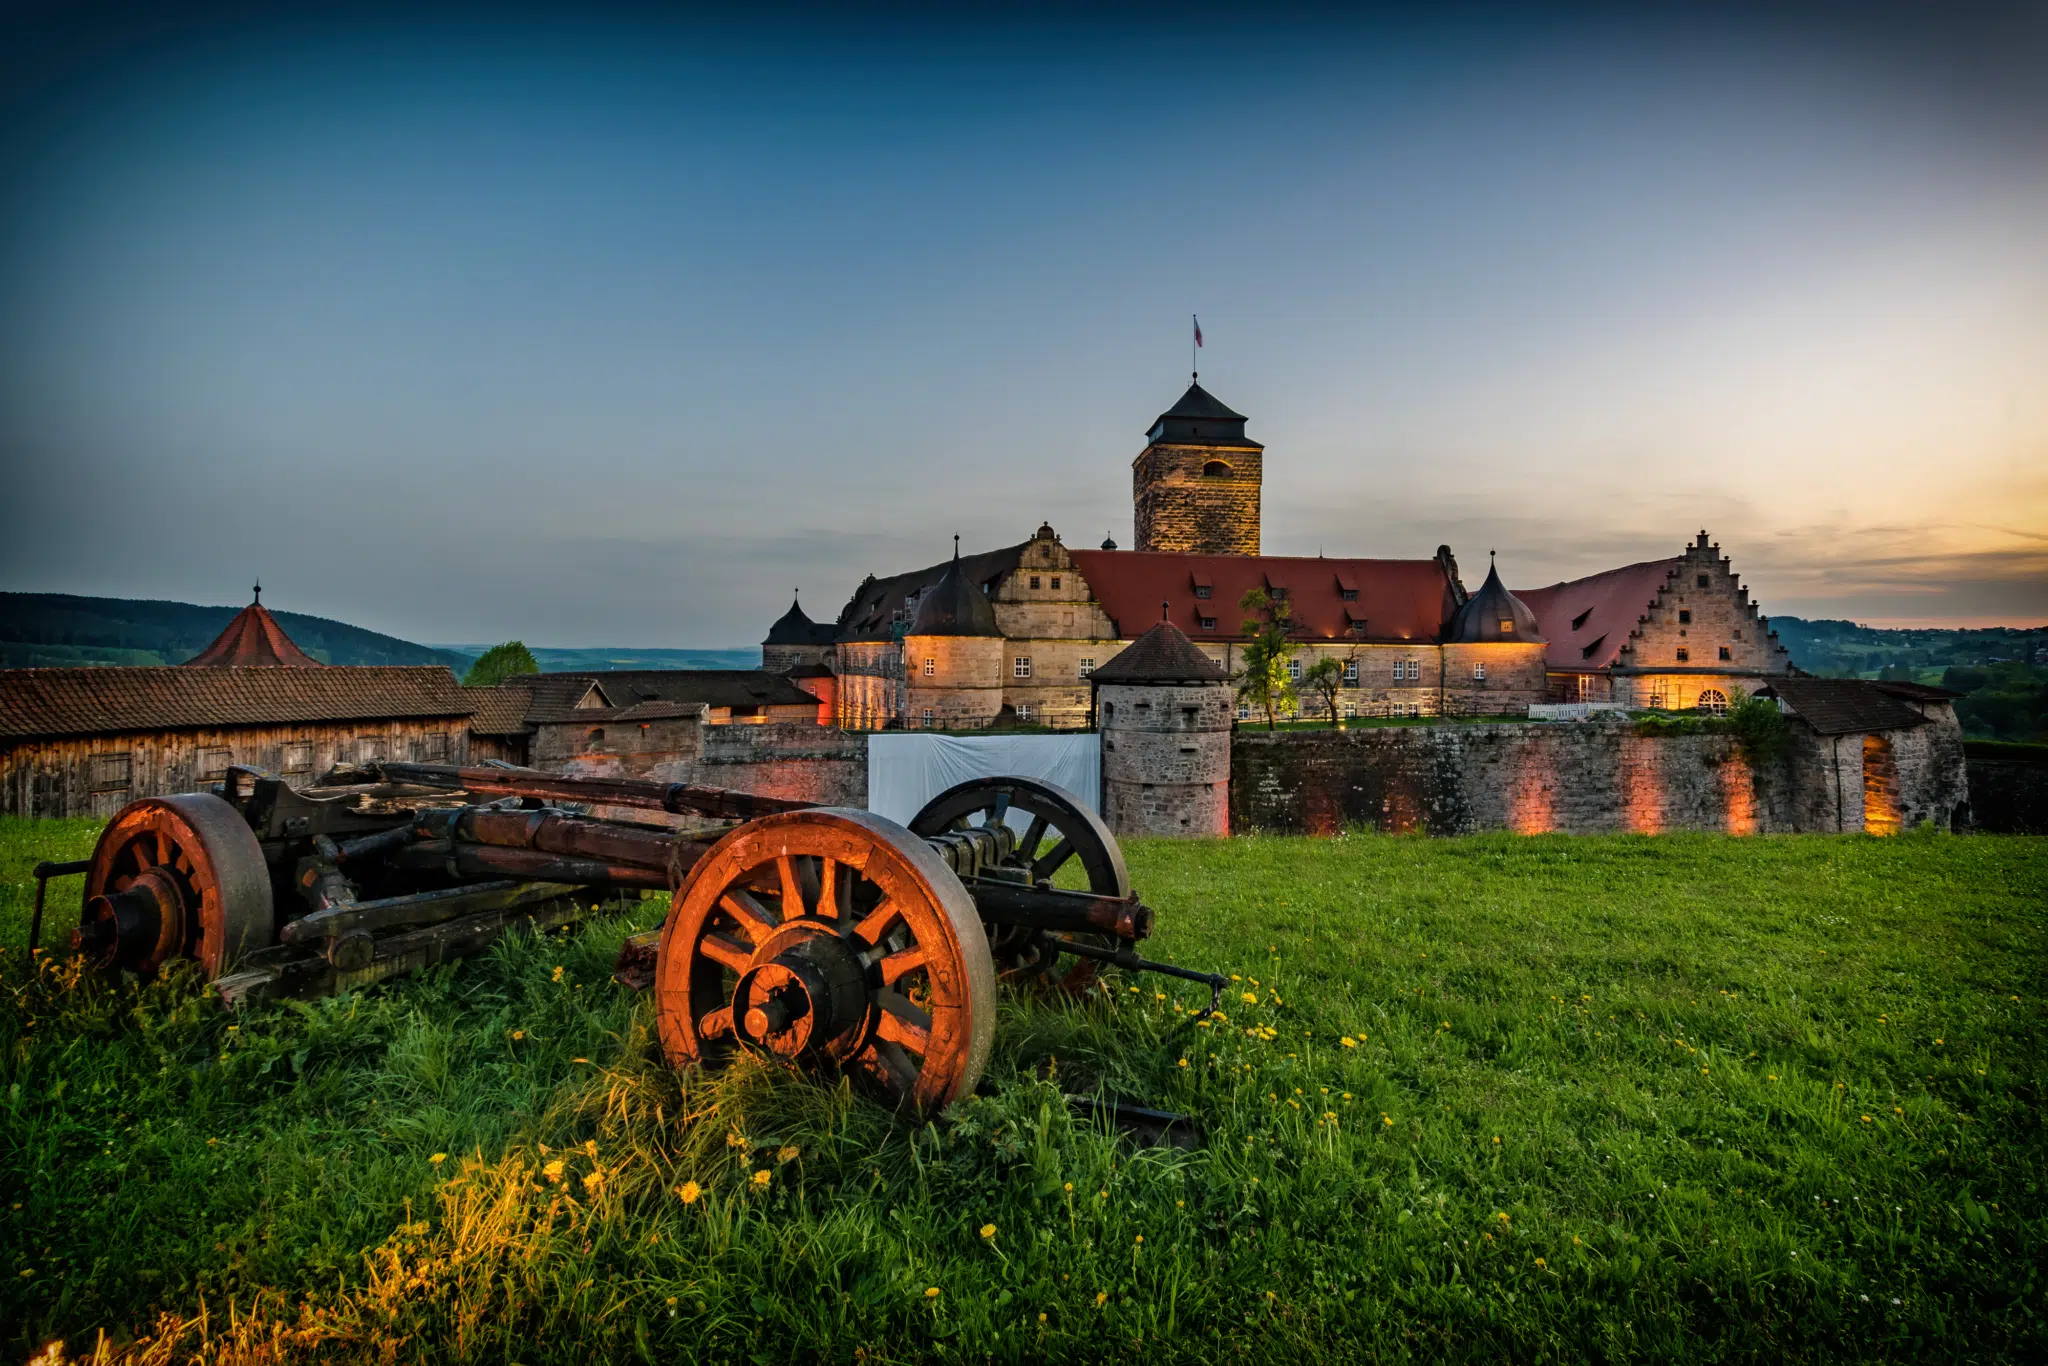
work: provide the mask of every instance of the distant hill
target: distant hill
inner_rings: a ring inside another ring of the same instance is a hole
[[[529,646],[541,669],[548,672],[638,670],[718,670],[757,669],[761,667],[761,649],[757,646],[727,649],[674,649],[611,647],[572,649]],[[437,646],[442,650],[476,657],[488,646],[461,644]]]
[[[209,607],[175,602],[0,592],[0,668],[119,665],[176,665],[192,657],[212,641],[240,609],[235,607]],[[272,613],[302,651],[323,663],[342,665],[447,665],[459,675],[473,662],[469,655],[424,646],[328,619],[284,611]]]
[[[1873,677],[1888,669],[1896,677],[1911,676],[1932,684],[1950,666],[1982,666],[2010,661],[2048,664],[2048,628],[1912,629],[1873,628],[1842,620],[1772,616],[1769,623],[1797,667],[1822,676]]]

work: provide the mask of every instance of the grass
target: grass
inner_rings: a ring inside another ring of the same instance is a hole
[[[1242,1360],[2040,1360],[2048,1351],[2043,1315],[2043,982],[2048,840],[1988,837],[1338,838],[1133,843],[1132,877],[1160,913],[1160,955],[1237,974],[1224,1020],[1192,1027],[1193,990],[1143,978],[1075,1006],[1004,1005],[988,1093],[921,1127],[765,1063],[678,1077],[657,1062],[648,1005],[606,980],[616,942],[658,905],[357,996],[223,1017],[190,981],[111,986],[23,955],[27,864],[89,845],[90,826],[0,825],[1,1183],[0,1348],[23,1358],[48,1338],[145,1361]],[[1200,1117],[1200,1147],[1149,1149],[1070,1117],[1059,1093],[1099,1087]]]

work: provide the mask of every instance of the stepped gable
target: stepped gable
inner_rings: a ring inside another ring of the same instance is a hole
[[[1134,633],[1159,618],[1161,601],[1169,603],[1169,620],[1193,640],[1242,640],[1240,600],[1249,588],[1284,589],[1292,611],[1292,637],[1305,640],[1348,640],[1363,643],[1434,642],[1461,602],[1445,560],[1375,560],[1129,551],[1070,550],[1069,554],[1119,633]]]
[[[240,611],[210,645],[179,667],[324,667],[299,649],[260,601],[260,586],[256,600]]]
[[[1482,587],[1462,605],[1444,630],[1443,643],[1450,644],[1495,643],[1545,643],[1536,616],[1524,602],[1505,588],[1490,557],[1489,573]]]
[[[1778,699],[1788,716],[1802,722],[1819,736],[1889,731],[1925,724],[1931,719],[1901,699],[1897,684],[1885,685],[1866,680],[1794,676],[1777,678],[1757,692],[1757,696]],[[1948,700],[1957,694],[1945,694],[1940,698],[1915,700]]]
[[[1228,674],[1170,622],[1162,621],[1144,632],[1134,642],[1091,673],[1090,682],[1098,684],[1195,684],[1227,682]]]
[[[1002,635],[987,593],[963,571],[956,540],[955,557],[944,574],[928,593],[922,594],[907,636],[945,636],[998,637]]]
[[[0,671],[0,740],[184,730],[208,730],[247,725],[466,717],[478,706],[444,665],[289,668],[254,666],[103,668],[54,668]]]
[[[1546,668],[1559,671],[1596,671],[1612,666],[1634,630],[1656,600],[1659,591],[1681,569],[1682,556],[1643,562],[1543,588],[1515,590],[1514,594],[1532,613],[1541,638],[1547,642]]]

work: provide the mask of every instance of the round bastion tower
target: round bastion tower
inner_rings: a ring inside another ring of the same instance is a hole
[[[995,720],[1002,707],[1004,639],[986,594],[963,573],[956,536],[953,561],[938,582],[922,596],[903,642],[903,668],[906,704],[904,725],[911,728],[968,729],[986,727]]]
[[[1232,693],[1226,672],[1171,623],[1162,620],[1091,674],[1102,746],[1103,816],[1116,834],[1219,838],[1229,833],[1228,803]]]

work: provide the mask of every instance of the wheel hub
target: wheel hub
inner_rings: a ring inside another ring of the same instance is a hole
[[[810,935],[741,975],[733,996],[732,1015],[736,1032],[749,1043],[786,1056],[825,1051],[831,1043],[863,1024],[867,1014],[867,985],[858,951],[836,935],[828,932]]]
[[[188,922],[185,893],[168,867],[158,866],[145,869],[123,890],[90,897],[73,940],[74,950],[98,960],[103,966],[137,969],[176,953],[185,944]]]

